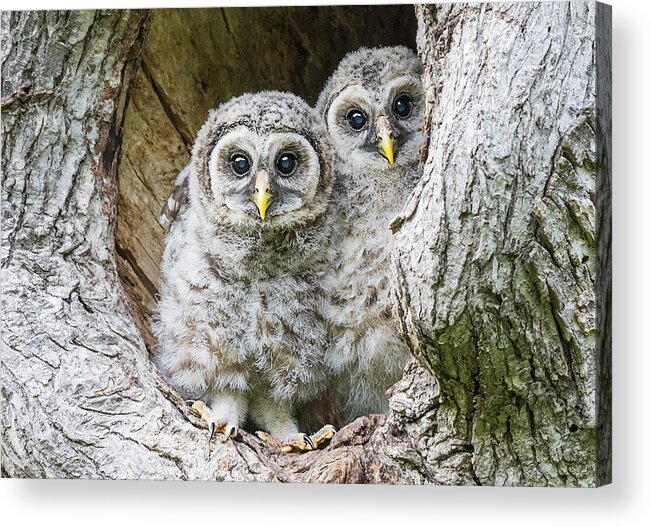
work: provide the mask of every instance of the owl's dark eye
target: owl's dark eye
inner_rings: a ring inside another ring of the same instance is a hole
[[[347,121],[350,127],[355,131],[359,131],[365,127],[367,122],[367,118],[365,114],[360,109],[356,108],[351,108],[348,112],[346,116]]]
[[[233,153],[230,158],[230,164],[233,171],[238,177],[241,177],[248,173],[250,169],[250,162],[247,156],[241,153]]]
[[[407,94],[401,94],[394,100],[393,107],[393,112],[398,116],[402,118],[406,118],[411,114],[413,107],[413,101],[411,97]]]
[[[296,167],[297,161],[297,157],[294,153],[290,152],[283,152],[278,158],[276,163],[278,171],[283,175],[287,176],[293,173]]]

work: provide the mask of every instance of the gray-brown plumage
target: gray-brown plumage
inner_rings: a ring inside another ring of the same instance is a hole
[[[179,177],[180,187],[186,179],[189,189],[188,203],[172,224],[166,243],[161,270],[159,316],[155,328],[159,346],[156,362],[171,383],[186,397],[206,403],[198,408],[213,429],[231,436],[248,420],[283,443],[309,449],[309,439],[298,431],[295,407],[317,398],[325,386],[326,374],[323,364],[323,349],[327,336],[324,308],[326,295],[323,286],[325,248],[330,235],[328,203],[333,181],[330,144],[322,122],[311,108],[296,96],[275,91],[240,96],[212,111],[197,137],[190,164]]]
[[[418,154],[421,138],[423,96],[419,62],[415,53],[403,46],[372,49],[361,49],[346,56],[328,81],[319,98],[317,108],[325,120],[335,153],[335,169],[337,180],[332,199],[337,242],[330,254],[330,269],[327,282],[331,300],[328,316],[331,327],[330,342],[326,359],[331,379],[331,392],[336,395],[335,407],[348,421],[362,414],[384,412],[389,408],[385,392],[400,376],[409,352],[401,340],[392,318],[390,297],[390,256],[394,242],[388,224],[401,210],[418,178]]]
[[[185,207],[187,202],[188,192],[188,182],[191,166],[189,163],[178,175],[175,181],[175,185],[164,205],[158,222],[163,226],[170,227],[172,223]]]

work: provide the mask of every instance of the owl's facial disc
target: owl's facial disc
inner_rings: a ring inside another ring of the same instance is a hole
[[[422,106],[422,86],[419,78],[408,76],[400,76],[384,82],[379,88],[354,84],[346,87],[336,94],[327,110],[326,119],[339,156],[353,167],[364,169],[371,167],[382,170],[389,167],[409,165],[417,160],[420,137]]]
[[[299,220],[304,221],[325,208],[328,196],[319,196],[321,173],[319,156],[305,136],[291,130],[261,133],[243,128],[237,128],[223,135],[212,151],[210,161],[211,182],[216,205],[225,207],[226,216],[231,222],[257,229],[261,223],[268,225],[287,225]]]

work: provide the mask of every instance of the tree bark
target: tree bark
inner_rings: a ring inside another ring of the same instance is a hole
[[[609,472],[597,470],[598,429],[610,416],[602,398],[603,414],[597,414],[600,387],[609,391],[609,370],[597,368],[610,351],[607,316],[598,327],[599,310],[609,313],[609,255],[596,249],[610,247],[609,169],[607,95],[602,93],[602,107],[597,106],[597,79],[608,85],[608,65],[598,61],[609,56],[608,36],[602,34],[609,25],[609,11],[590,2],[420,6],[418,41],[427,96],[426,149],[421,183],[395,224],[397,247],[394,259],[397,305],[403,333],[416,357],[440,379],[442,394],[441,409],[458,440],[472,452],[473,478],[485,485],[596,485],[609,481]]]
[[[277,453],[246,431],[235,441],[208,440],[205,426],[156,371],[128,303],[116,262],[127,253],[116,250],[117,172],[121,157],[126,108],[135,78],[151,84],[140,64],[151,13],[140,11],[2,13],[2,200],[2,351],[0,373],[2,396],[2,473],[12,477],[182,479],[458,484],[595,485],[609,480],[609,412],[596,414],[596,400],[609,401],[610,245],[608,83],[597,85],[600,61],[595,27],[609,28],[609,14],[589,3],[419,6],[417,43],[423,64],[427,103],[422,181],[393,227],[395,231],[396,316],[416,358],[390,392],[390,415],[362,417],[341,430],[326,449],[302,454]],[[601,107],[594,102],[601,88]]]

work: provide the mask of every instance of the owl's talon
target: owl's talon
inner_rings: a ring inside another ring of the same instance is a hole
[[[194,402],[191,407],[194,410],[198,413],[203,421],[207,423],[209,433],[208,442],[212,441],[217,433],[221,433],[225,435],[225,430],[227,427],[227,423],[216,421],[210,414],[210,409],[204,402],[199,400]],[[226,437],[231,439],[237,435],[237,427],[231,425],[230,432]]]
[[[207,413],[207,407],[205,403],[203,401],[197,400],[192,403],[191,408],[196,411],[200,415],[201,419],[209,423],[209,419]]]
[[[261,431],[257,431],[256,434],[259,438],[268,444],[279,449],[282,453],[288,453],[294,451],[305,452],[313,450],[316,448],[314,442],[307,434],[301,433],[295,434],[286,441],[280,441],[271,435]]]
[[[269,435],[262,431],[256,431],[255,434],[257,437],[266,442],[269,442],[270,437]]]
[[[282,451],[283,446],[280,441],[279,441],[274,437],[267,433],[262,431],[255,431],[255,435],[264,442],[271,446],[279,449]]]
[[[314,444],[308,434],[301,433],[297,433],[290,440],[282,443],[281,448],[281,452],[290,452],[296,450],[302,452],[310,451],[315,449]]]
[[[211,422],[210,421],[209,426],[210,433],[208,441],[210,442],[213,438],[215,434],[216,430],[216,424],[215,422]]]
[[[317,449],[323,443],[330,440],[337,432],[336,428],[330,424],[325,425],[310,437],[310,440],[314,447],[313,449]]]

